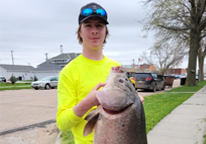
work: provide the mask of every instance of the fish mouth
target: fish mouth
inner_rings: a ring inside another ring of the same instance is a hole
[[[132,107],[131,106],[134,104],[132,103],[119,110],[110,110],[103,107],[103,110],[107,113],[114,115],[114,114],[118,114],[122,113],[128,109]]]

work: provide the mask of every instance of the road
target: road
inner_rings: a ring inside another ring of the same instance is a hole
[[[5,144],[43,144],[49,144],[53,143],[56,137],[58,130],[56,126],[55,120],[57,109],[57,89],[47,90],[38,90],[38,91],[31,89],[27,90],[9,90],[0,92],[0,143]]]
[[[56,137],[59,132],[56,125],[55,120],[57,109],[57,89],[45,90],[40,90],[26,89],[24,90],[14,90],[0,91],[0,144],[49,144],[54,143]],[[143,96],[148,96],[154,94],[153,92],[144,92],[138,91]],[[175,80],[173,87],[179,86],[179,81]],[[154,93],[159,93],[164,91],[158,91]]]

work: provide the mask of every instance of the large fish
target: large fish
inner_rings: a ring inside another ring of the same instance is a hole
[[[94,137],[94,144],[147,144],[146,132],[145,117],[143,106],[138,95],[137,94],[134,87],[128,78],[126,72],[122,67],[118,66],[112,68],[106,82],[107,84],[97,93],[97,97],[100,103],[96,111],[91,111],[85,119],[89,121],[86,123],[84,131],[84,136],[90,134],[95,128]]]

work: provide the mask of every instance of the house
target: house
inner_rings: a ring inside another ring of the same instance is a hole
[[[59,55],[48,60],[49,61],[53,64],[55,64],[63,68],[63,67],[67,64],[72,60],[81,54],[79,53],[63,53]]]
[[[147,64],[140,65],[140,68],[138,68],[138,65],[122,65],[122,66],[128,73],[132,74],[140,72],[152,72],[156,70],[156,69],[157,68],[152,65],[148,64]]]
[[[141,66],[140,64],[140,69],[144,71],[148,71],[152,72],[156,71],[156,67],[154,65],[148,64],[142,64]]]
[[[63,67],[66,65],[75,58],[79,55],[81,54],[79,53],[63,53],[50,59],[46,59],[46,61],[38,65],[36,69],[32,70],[32,73],[38,78],[36,79],[41,79],[47,76],[58,76]]]
[[[0,74],[1,76],[5,76],[7,81],[8,80],[8,78],[9,80],[12,75],[19,79],[24,80],[32,80],[33,78],[33,73],[31,71],[35,69],[34,67],[25,65],[14,65],[4,64],[0,64]]]
[[[47,76],[58,76],[59,74],[62,69],[62,67],[54,63],[51,63],[49,60],[39,65],[38,66],[36,69],[32,70],[33,75],[36,76],[38,80],[39,80]]]
[[[21,80],[33,80],[34,76],[38,77],[36,78],[38,79],[42,79],[43,77],[50,76],[58,76],[63,67],[66,65],[80,54],[81,53],[63,53],[50,59],[46,59],[46,61],[38,65],[37,68],[31,67],[33,66],[18,65],[0,64],[0,74],[1,76],[5,76],[7,80],[13,75]]]
[[[187,70],[182,68],[172,68],[174,69],[170,69],[165,73],[168,74],[181,75],[181,74],[186,73],[187,73]]]

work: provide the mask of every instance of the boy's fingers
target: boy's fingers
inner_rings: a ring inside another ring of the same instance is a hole
[[[102,87],[106,85],[106,83],[99,83],[95,88],[95,90],[97,90]]]

